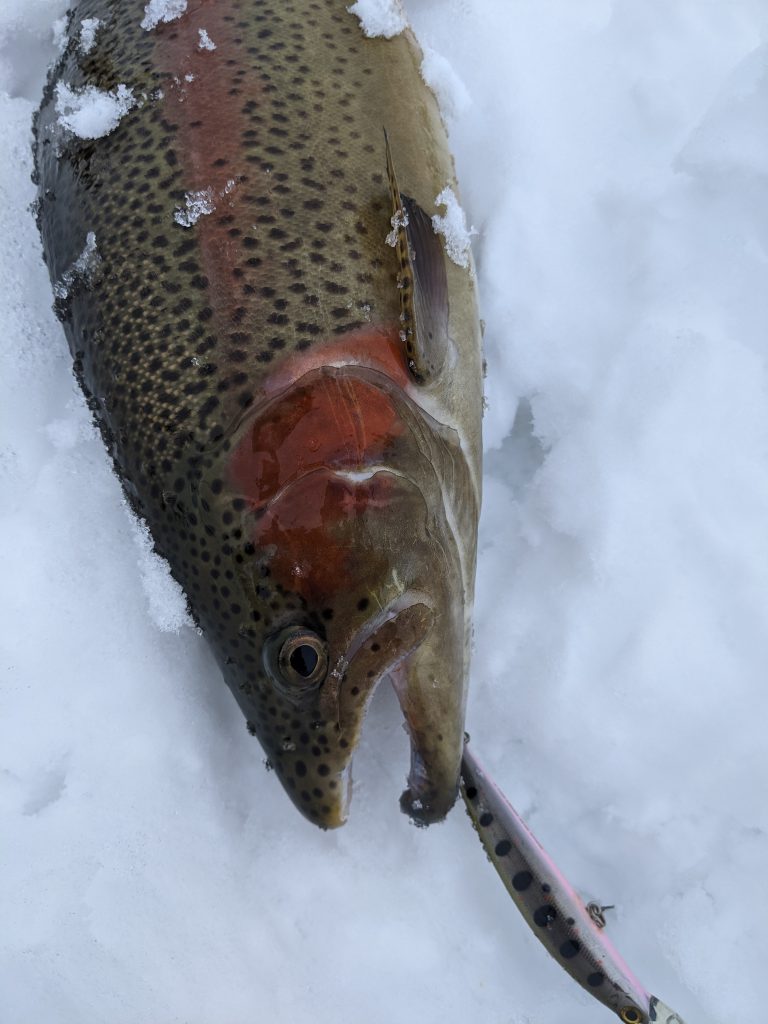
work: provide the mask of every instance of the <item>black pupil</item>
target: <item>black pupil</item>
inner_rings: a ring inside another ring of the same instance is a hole
[[[307,644],[302,644],[294,649],[291,654],[289,659],[291,667],[300,675],[305,678],[310,677],[317,666],[319,658],[315,649],[311,646]]]

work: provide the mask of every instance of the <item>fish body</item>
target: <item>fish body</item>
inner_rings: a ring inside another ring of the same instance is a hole
[[[437,104],[420,76],[420,52],[409,30],[388,39],[367,37],[343,0],[173,0],[81,0],[70,17],[67,47],[52,72],[34,128],[39,223],[45,256],[77,372],[127,495],[183,589],[253,733],[297,806],[315,823],[330,828],[345,821],[350,788],[350,759],[376,682],[393,679],[412,741],[411,771],[401,806],[420,824],[443,818],[458,794],[480,496],[482,378],[479,329],[472,270],[452,263],[430,224],[437,196],[456,181]],[[108,133],[92,130],[80,111],[95,89],[120,117]]]
[[[462,760],[462,794],[466,807],[488,856],[525,921],[553,958],[588,992],[616,1014],[624,1024],[684,1024],[681,1018],[642,986],[608,938],[603,929],[562,873],[503,794],[488,776],[468,743]]]

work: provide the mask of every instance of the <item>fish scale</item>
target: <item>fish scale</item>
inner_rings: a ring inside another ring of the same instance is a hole
[[[387,242],[392,213],[385,130],[400,188],[428,222],[437,194],[456,183],[437,104],[419,75],[421,55],[409,31],[390,39],[369,39],[340,0],[200,0],[174,20],[143,30],[144,4],[135,0],[82,0],[70,16],[67,47],[51,74],[35,127],[38,219],[51,280],[60,286],[57,304],[81,383],[129,498],[185,592],[234,695],[291,797],[312,822],[329,827],[344,821],[350,786],[349,762],[374,685],[385,675],[394,679],[412,741],[412,766],[403,807],[423,824],[443,816],[456,796],[468,671],[480,474],[481,358],[473,275],[438,253],[417,253],[421,266],[438,257],[447,286],[436,321],[447,325],[435,379],[415,381],[403,349],[398,254]],[[71,90],[130,88],[135,103],[109,135],[88,141],[64,130],[57,119],[56,89],[64,82]],[[320,394],[333,395],[340,415],[323,419],[323,433],[338,432],[338,445],[301,433],[324,454],[320,460],[295,455],[295,428],[275,408],[295,405],[301,387],[308,407],[324,412]],[[292,650],[315,644],[326,677],[291,688],[279,674]],[[84,19],[100,19],[93,47],[83,54],[77,40]],[[92,234],[96,250],[89,265],[83,253]],[[203,30],[216,49],[199,46]],[[273,647],[293,627],[302,632]]]

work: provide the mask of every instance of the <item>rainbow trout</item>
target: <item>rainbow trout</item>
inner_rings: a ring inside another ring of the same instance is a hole
[[[69,18],[66,47],[50,77],[35,126],[38,217],[45,256],[77,373],[129,499],[184,591],[229,686],[291,798],[308,819],[325,828],[344,823],[350,794],[350,762],[375,685],[386,676],[394,682],[411,740],[411,767],[401,806],[418,824],[442,819],[456,799],[461,758],[480,493],[481,373],[480,335],[471,267],[455,264],[432,225],[436,198],[456,181],[435,99],[420,77],[420,51],[407,28],[390,38],[367,38],[344,0],[83,0]]]

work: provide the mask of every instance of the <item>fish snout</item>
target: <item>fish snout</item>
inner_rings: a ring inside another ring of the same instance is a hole
[[[299,810],[314,824],[323,829],[333,829],[343,826],[348,817],[351,794],[351,764],[343,749],[336,753],[327,746],[321,754],[314,753],[319,749],[317,743],[313,743],[314,750],[302,748],[292,751],[283,751],[279,760],[275,766],[283,784]]]

